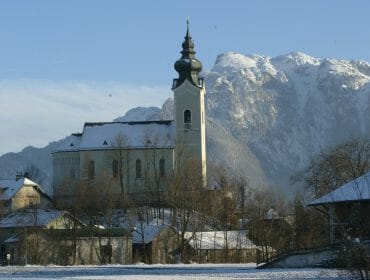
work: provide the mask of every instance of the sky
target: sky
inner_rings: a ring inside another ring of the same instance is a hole
[[[312,0],[308,1],[244,0],[222,1],[174,1],[68,0],[61,1],[37,0],[1,0],[0,8],[0,155],[9,152],[18,152],[28,145],[42,147],[53,141],[61,139],[72,133],[82,131],[83,122],[110,121],[136,106],[160,106],[171,94],[172,79],[178,77],[172,65],[180,57],[181,45],[186,29],[186,18],[190,19],[190,30],[195,43],[197,58],[201,60],[205,70],[211,70],[218,54],[231,51],[247,54],[258,54],[272,57],[294,51],[300,51],[319,58],[330,57],[341,59],[370,61],[370,1]]]

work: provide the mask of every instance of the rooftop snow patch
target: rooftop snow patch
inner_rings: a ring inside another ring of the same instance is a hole
[[[55,152],[75,151],[97,149],[113,149],[119,147],[124,149],[159,148],[173,148],[175,144],[175,136],[174,121],[140,121],[138,122],[118,122],[96,123],[85,123],[82,134],[75,134],[67,137],[63,143],[59,146]]]
[[[164,229],[168,228],[168,226],[166,225],[148,225],[144,224],[142,228],[139,224],[133,232],[133,243],[142,244],[142,243],[147,244],[151,243]]]
[[[247,231],[243,230],[239,231],[227,231],[227,233],[223,231],[196,232],[185,232],[185,239],[189,239],[189,245],[196,249],[217,250],[221,250],[225,248],[227,241],[227,248],[232,249],[249,249],[258,248],[251,240],[247,238]]]
[[[335,203],[348,202],[367,200],[370,200],[370,171],[368,173],[354,180],[349,182],[333,191],[311,202],[309,205],[310,206]]]

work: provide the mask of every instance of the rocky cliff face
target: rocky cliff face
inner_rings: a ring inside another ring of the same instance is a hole
[[[252,185],[271,185],[276,186],[289,191],[289,177],[307,165],[308,161],[320,151],[357,136],[370,137],[370,64],[364,61],[351,61],[315,58],[302,53],[291,53],[273,58],[256,55],[244,55],[232,52],[219,55],[213,68],[204,73],[207,90],[206,98],[207,122],[207,161],[228,166],[236,172],[248,176]],[[8,175],[19,170],[19,164],[39,158],[39,166],[51,178],[51,165],[40,162],[51,160],[46,158],[52,148],[52,144],[43,149],[27,148],[18,154],[6,154],[0,158],[0,176]],[[173,100],[168,99],[161,108],[134,108],[125,115],[116,121],[124,121],[158,119],[172,119]]]

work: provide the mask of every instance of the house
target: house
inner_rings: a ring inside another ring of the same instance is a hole
[[[0,221],[1,239],[2,245],[5,250],[8,257],[6,261],[10,264],[58,264],[62,265],[81,264],[96,264],[115,263],[124,264],[131,263],[132,251],[132,238],[129,230],[116,228],[112,229],[107,229],[89,228],[65,211],[61,211],[53,209],[38,209],[37,211],[32,209],[28,209],[24,211],[12,213],[4,219]]]
[[[176,251],[179,246],[179,236],[176,230],[171,227],[172,226],[164,225],[138,224],[133,233],[133,262],[142,262],[150,264],[161,263],[172,263],[177,261],[176,256]]]
[[[179,75],[173,82],[172,89],[174,93],[174,120],[139,121],[131,122],[117,122],[85,123],[82,133],[76,133],[66,138],[60,146],[52,153],[53,159],[53,188],[54,198],[59,205],[72,204],[76,188],[83,182],[94,188],[105,189],[108,183],[112,190],[113,196],[119,206],[125,194],[138,203],[162,204],[165,198],[163,194],[166,190],[166,179],[183,160],[197,161],[201,176],[202,185],[206,187],[206,173],[205,108],[204,104],[205,86],[203,79],[198,76],[202,66],[201,62],[195,58],[194,44],[190,35],[188,26],[182,47],[181,58],[176,61],[175,68]],[[155,190],[155,196],[151,195]]]
[[[359,238],[362,240],[370,240],[370,234],[370,171],[356,179],[349,182],[329,193],[311,202],[307,205],[314,207],[322,207],[328,210],[329,215],[330,233],[330,242],[332,243],[346,237]]]
[[[47,208],[52,207],[51,199],[42,188],[38,184],[27,178],[18,176],[13,179],[0,179],[0,219],[4,217],[10,213],[14,211],[31,207],[43,208]]]
[[[247,236],[247,230],[241,230],[239,231],[218,231],[196,232],[186,232],[185,237],[188,241],[189,245],[193,251],[193,257],[192,261],[195,261],[199,263],[239,263],[256,262],[257,256],[261,248],[255,245]]]
[[[293,229],[291,225],[291,217],[280,217],[273,209],[269,209],[265,217],[261,219],[253,219],[249,222],[247,226],[248,230],[248,236],[255,244],[261,248],[261,253],[258,257],[258,262],[264,262],[270,259],[275,255],[289,250],[291,244],[293,239]]]
[[[18,240],[25,234],[37,231],[40,229],[64,229],[78,226],[79,227],[83,225],[81,223],[70,215],[67,212],[53,209],[48,209],[28,208],[21,211],[11,213],[0,221],[0,243],[3,260],[6,254],[10,254],[10,263],[19,263],[20,261],[18,256],[23,255],[19,252],[25,250],[25,246],[16,248],[9,248],[8,243],[9,240],[13,241]],[[31,242],[27,244],[30,246]]]

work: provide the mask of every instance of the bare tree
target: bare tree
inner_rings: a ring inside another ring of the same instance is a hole
[[[128,140],[127,136],[122,133],[118,133],[115,137],[111,145],[113,149],[113,156],[112,167],[114,175],[118,175],[120,189],[122,208],[124,209],[126,208],[125,204],[126,198],[125,192],[126,194],[125,185],[127,189],[127,192],[129,192],[130,181],[129,171],[130,173],[129,166],[130,168],[128,152],[129,154],[128,144]],[[126,174],[126,183],[124,180]]]
[[[24,168],[24,176],[39,184],[39,185],[43,185],[43,184],[47,178],[46,177],[45,173],[42,172],[39,167],[34,164],[30,164]]]
[[[292,180],[303,181],[307,190],[312,198],[317,198],[335,189],[349,181],[353,180],[364,174],[370,170],[370,139],[356,138],[337,146],[330,150],[322,152],[312,160],[308,168],[294,177]]]
[[[177,166],[170,179],[167,195],[167,202],[173,211],[174,211],[172,225],[179,232],[180,252],[181,261],[186,261],[189,256],[187,255],[186,246],[188,241],[185,238],[185,233],[192,230],[193,225],[193,220],[194,220],[198,210],[204,205],[204,199],[206,196],[206,192],[202,185],[201,167],[199,168],[200,162],[193,160],[187,160],[181,163],[183,164]]]

